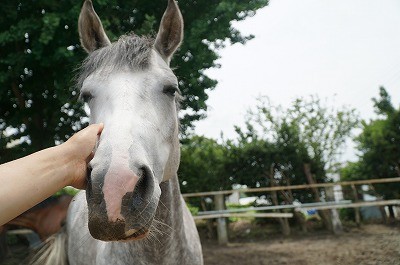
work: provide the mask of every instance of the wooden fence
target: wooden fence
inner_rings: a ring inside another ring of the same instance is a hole
[[[211,211],[205,211],[199,212],[195,219],[217,219],[217,228],[218,240],[220,244],[226,244],[228,241],[228,237],[226,221],[226,217],[251,217],[274,218],[292,218],[294,213],[280,213],[276,212],[268,213],[245,213],[251,211],[262,211],[282,209],[287,209],[295,211],[312,209],[319,210],[329,210],[334,211],[335,209],[348,208],[355,208],[355,220],[358,225],[361,222],[359,207],[375,206],[400,205],[400,200],[359,201],[357,194],[356,186],[364,185],[368,185],[400,182],[400,177],[398,178],[372,179],[367,180],[347,181],[327,183],[321,183],[297,185],[251,188],[232,190],[213,191],[207,192],[189,193],[183,194],[183,198],[200,197],[214,197],[215,206],[215,210]],[[229,195],[235,192],[251,193],[294,190],[318,188],[324,188],[326,193],[331,192],[335,186],[350,186],[351,188],[354,201],[349,200],[337,201],[331,201],[312,203],[308,203],[296,205],[280,205],[231,209],[227,210],[225,206],[225,195]],[[331,214],[337,220],[332,220],[333,223],[338,223],[338,214]]]

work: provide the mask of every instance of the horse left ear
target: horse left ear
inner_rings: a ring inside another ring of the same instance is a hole
[[[183,25],[184,25],[182,16],[178,6],[175,0],[168,0],[168,5],[166,10],[162,18],[160,25],[159,31],[156,38],[155,44],[155,48],[160,54],[163,58],[166,63],[169,64],[172,56],[181,43],[183,39]]]

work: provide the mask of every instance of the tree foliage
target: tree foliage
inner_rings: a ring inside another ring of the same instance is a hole
[[[230,189],[231,187],[229,179],[229,176],[225,170],[226,157],[227,151],[226,147],[215,140],[200,136],[193,136],[193,137],[186,139],[184,144],[181,149],[181,160],[178,174],[181,185],[182,192],[198,192],[212,190],[217,190]]]
[[[221,145],[214,140],[201,137],[192,137],[182,145],[182,158],[180,170],[180,179],[185,182],[182,186],[182,191],[201,191],[225,189],[230,189],[234,183],[253,187],[279,185],[292,185],[308,183],[306,176],[305,164],[310,165],[311,172],[316,182],[323,183],[331,180],[327,177],[327,172],[335,163],[345,141],[350,135],[352,130],[357,124],[358,120],[354,111],[346,108],[338,109],[333,109],[326,106],[316,96],[308,99],[296,99],[289,108],[285,109],[280,106],[275,106],[270,103],[267,98],[260,98],[259,103],[248,115],[245,129],[236,128],[238,137],[234,140],[223,140]],[[291,202],[296,199],[302,202],[313,201],[313,194],[307,190],[279,194],[281,201]]]
[[[380,89],[379,98],[371,99],[374,103],[375,112],[378,114],[378,118],[368,121],[362,121],[362,133],[356,139],[360,153],[359,161],[349,164],[342,172],[342,179],[358,179],[385,178],[400,177],[400,108],[395,108],[392,103],[389,94],[382,86]],[[390,185],[376,185],[376,191],[386,199],[400,198],[400,185],[395,183]]]
[[[322,102],[316,95],[309,98],[298,98],[294,100],[289,108],[283,110],[282,106],[273,106],[267,98],[261,98],[255,112],[250,112],[248,123],[252,123],[255,129],[257,125],[261,130],[262,134],[285,146],[289,145],[295,141],[303,145],[297,144],[298,150],[304,158],[308,157],[312,161],[320,161],[324,170],[332,171],[339,157],[342,153],[345,142],[351,134],[352,130],[358,123],[358,118],[354,109],[350,109],[345,107],[338,109],[328,106],[328,102]]]
[[[81,6],[81,1],[63,0],[58,1],[48,0],[30,1],[10,1],[3,3],[0,14],[0,163],[52,145],[57,141],[64,141],[70,134],[84,126],[82,106],[76,101],[77,91],[72,88],[73,71],[85,55],[80,45],[77,30],[77,21]],[[207,91],[215,87],[216,82],[205,75],[204,70],[216,66],[215,61],[218,57],[217,51],[226,39],[233,43],[244,43],[253,36],[243,36],[230,24],[234,20],[242,20],[255,14],[256,10],[267,5],[268,0],[236,1],[232,0],[212,1],[198,1],[180,0],[180,6],[185,22],[185,39],[172,64],[180,81],[180,87],[185,97],[181,107],[183,111],[181,122],[184,133],[193,126],[193,122],[205,116],[206,110]],[[137,34],[156,34],[158,25],[168,1],[150,1],[94,0],[94,5],[111,40],[116,40],[120,35],[133,31]],[[12,143],[13,149],[4,148]]]
[[[347,108],[337,109],[331,108],[323,104],[319,98],[314,97],[307,99],[299,98],[293,101],[292,105],[286,109],[280,106],[273,106],[267,98],[260,98],[255,110],[249,112],[245,130],[237,129],[239,139],[237,144],[233,144],[229,168],[233,169],[231,177],[242,184],[253,186],[269,186],[273,180],[275,185],[294,185],[307,183],[305,164],[310,165],[311,172],[316,182],[324,183],[330,180],[326,173],[332,169],[338,158],[346,139],[350,136],[353,128],[357,125],[358,121],[355,111]],[[296,191],[291,194],[291,200],[296,199],[306,202],[311,200],[311,194],[307,191]]]

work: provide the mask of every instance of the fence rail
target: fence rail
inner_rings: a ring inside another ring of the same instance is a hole
[[[308,208],[314,209],[315,207],[322,206],[341,206],[346,204],[350,204],[353,202],[350,200],[342,200],[344,201],[334,202],[327,202],[309,203],[294,205],[295,204],[285,205],[264,206],[256,207],[251,207],[232,209],[213,211],[202,211],[198,212],[198,215],[210,215],[214,214],[231,213],[245,212],[252,211],[278,210],[281,209],[310,209]]]
[[[285,186],[268,187],[252,188],[230,190],[214,191],[206,192],[188,193],[182,194],[184,198],[194,197],[198,197],[211,196],[220,194],[225,195],[231,194],[235,192],[265,192],[272,191],[289,190],[302,189],[317,188],[321,188],[339,186],[363,185],[370,184],[389,183],[396,182],[400,182],[400,177],[396,178],[372,179],[368,180],[346,181],[339,182],[323,183],[308,184]]]
[[[369,201],[357,202],[348,204],[336,205],[324,205],[312,207],[305,207],[301,209],[308,210],[312,210],[310,209],[319,210],[333,209],[350,208],[355,208],[373,206],[377,206],[396,205],[400,205],[400,200],[384,200],[380,201]]]
[[[193,216],[194,219],[212,219],[219,218],[238,217],[240,218],[245,217],[266,218],[293,218],[293,213],[217,213],[215,214],[211,214],[203,215]]]
[[[297,185],[268,187],[252,188],[204,192],[190,193],[183,194],[183,198],[197,197],[214,196],[215,210],[211,211],[205,211],[199,212],[195,219],[217,219],[217,224],[218,240],[220,244],[226,244],[228,240],[226,221],[226,217],[251,217],[274,218],[292,218],[295,211],[312,209],[317,210],[331,210],[332,224],[335,224],[333,230],[337,231],[337,225],[341,226],[340,219],[335,209],[348,208],[355,208],[355,222],[360,225],[360,207],[375,206],[400,205],[400,200],[359,201],[355,185],[366,185],[379,184],[400,182],[400,177],[398,178],[372,179],[366,180],[346,181],[327,183],[320,183]],[[349,200],[333,201],[333,195],[327,195],[329,201],[291,205],[293,204],[242,208],[236,209],[226,209],[225,204],[224,195],[228,195],[237,192],[247,192],[251,193],[260,192],[287,191],[287,190],[325,188],[326,194],[333,194],[333,189],[336,186],[350,186],[352,190],[352,197],[354,197],[354,201]],[[247,213],[250,211],[278,211],[283,209],[292,210],[292,213],[285,212],[255,213]]]

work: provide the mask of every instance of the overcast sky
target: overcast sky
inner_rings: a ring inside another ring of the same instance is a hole
[[[400,0],[301,0],[271,0],[269,6],[259,10],[255,16],[245,21],[233,24],[244,34],[254,34],[255,38],[245,45],[235,44],[220,51],[221,58],[218,62],[223,68],[210,70],[206,73],[219,82],[215,90],[210,92],[208,118],[197,123],[196,133],[218,139],[222,131],[226,138],[235,138],[234,125],[243,126],[245,112],[255,105],[257,96],[266,94],[273,103],[288,106],[293,99],[300,96],[317,95],[321,98],[328,98],[338,106],[347,105],[358,110],[362,118],[367,119],[374,117],[371,97],[378,97],[378,86],[384,86],[392,97],[395,106],[399,107],[400,95]],[[346,157],[352,157],[354,152],[347,151]]]

